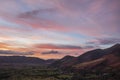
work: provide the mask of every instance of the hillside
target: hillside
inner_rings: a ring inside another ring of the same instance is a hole
[[[1,67],[6,65],[9,66],[17,66],[15,67],[19,66],[17,67],[22,66],[27,66],[25,65],[30,66],[44,66],[52,63],[56,60],[52,59],[53,60],[49,59],[51,60],[46,60],[38,58],[32,57],[18,56],[0,56],[0,65]]]
[[[67,56],[61,59],[56,61],[49,66],[53,67],[57,67],[62,68],[73,67],[78,69],[79,67],[79,69],[90,68],[95,68],[96,66],[96,69],[99,65],[99,67],[101,66],[105,66],[103,67],[108,66],[119,66],[120,62],[119,64],[120,58],[120,44],[117,44],[109,48],[105,49],[98,49],[90,51],[87,52],[82,55],[81,55],[77,57]]]

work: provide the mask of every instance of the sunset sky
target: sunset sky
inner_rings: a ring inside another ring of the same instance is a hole
[[[26,56],[37,57],[47,59],[56,58],[60,58],[66,55],[71,55],[76,56],[80,55],[86,51],[98,48],[106,48],[117,43],[120,43],[120,0],[0,0],[0,56]]]

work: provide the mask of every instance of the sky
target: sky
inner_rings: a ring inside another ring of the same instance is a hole
[[[78,56],[82,54],[87,51],[99,48],[106,48],[117,43],[120,43],[120,0],[0,0],[0,56],[25,56],[36,57],[46,59],[57,58],[61,58],[65,56],[66,55]]]

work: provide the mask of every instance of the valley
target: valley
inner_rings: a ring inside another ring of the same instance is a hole
[[[20,56],[1,56],[0,59],[0,80],[119,80],[120,78],[120,44],[117,44],[109,48],[102,50],[102,52],[97,49],[98,50],[89,51],[80,56],[76,57],[70,56],[66,56],[61,59],[57,60],[45,60],[37,58],[28,57]]]

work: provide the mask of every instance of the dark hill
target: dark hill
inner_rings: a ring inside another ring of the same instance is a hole
[[[85,65],[87,64],[87,67],[90,63],[92,65],[94,63],[99,63],[111,60],[106,58],[108,57],[105,58],[105,55],[106,56],[113,55],[118,55],[116,57],[119,56],[120,56],[120,44],[117,44],[109,48],[105,49],[98,49],[90,51],[87,52],[77,57],[69,56],[65,56],[65,57],[61,59],[56,61],[49,66],[53,67],[60,68],[73,67],[71,66],[78,65],[76,66],[80,65],[81,66],[80,64]],[[110,58],[113,59],[111,58],[115,59],[115,56]],[[106,59],[103,60],[103,57]],[[95,67],[95,64],[94,65]]]
[[[0,56],[0,66],[7,65],[17,66],[18,65],[23,66],[27,65],[28,66],[44,66],[52,63],[56,60],[50,59],[51,60],[46,60],[34,57],[30,57],[20,56]]]
[[[62,58],[62,59],[58,60],[51,64],[50,67],[59,67],[59,68],[66,67],[73,65],[75,63],[75,61],[77,61],[77,58],[76,57],[70,56],[69,55]],[[73,62],[74,61],[74,62]]]

